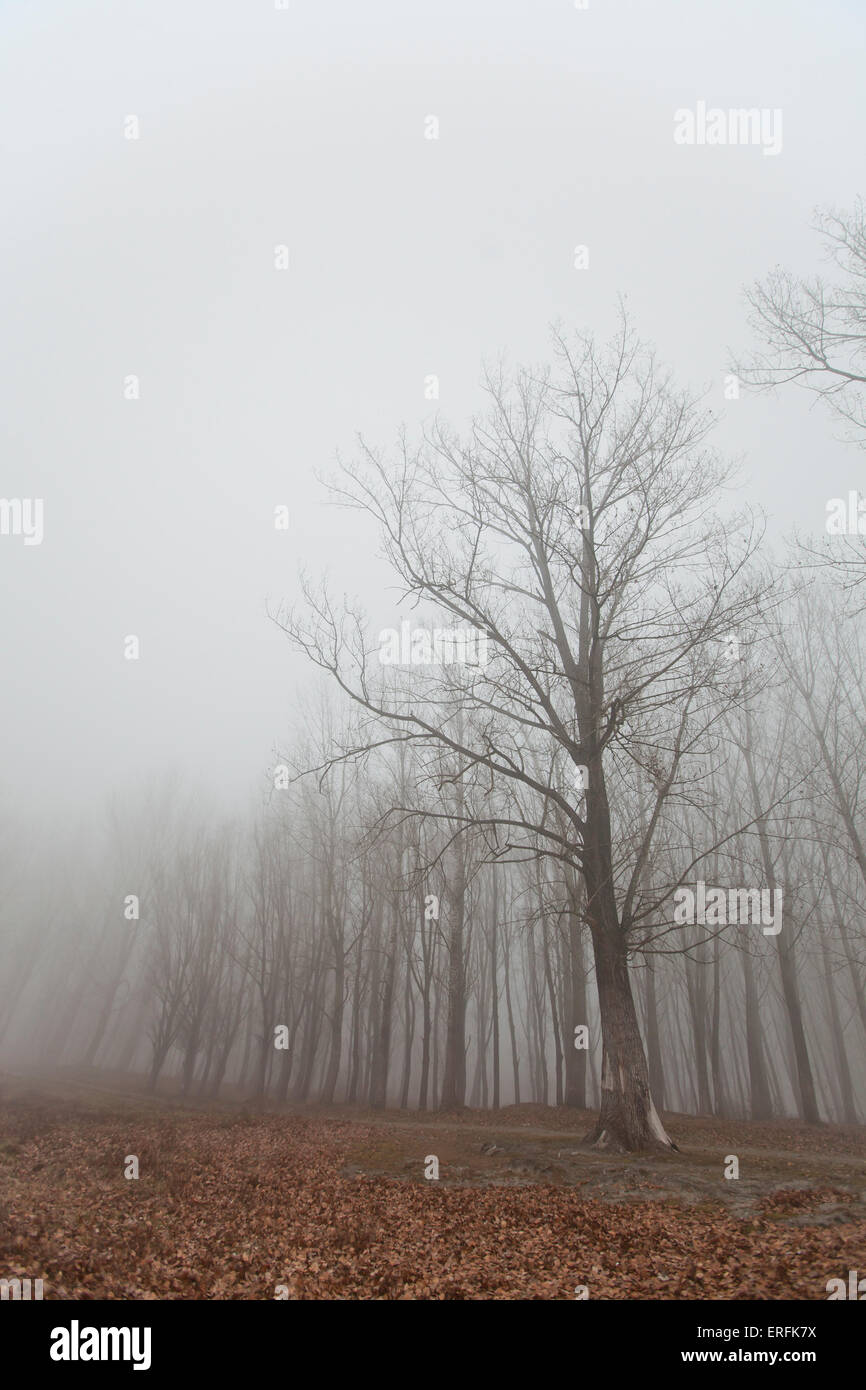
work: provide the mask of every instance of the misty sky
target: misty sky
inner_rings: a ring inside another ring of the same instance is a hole
[[[745,494],[770,514],[772,533],[822,528],[826,499],[863,484],[863,454],[834,441],[831,419],[799,392],[723,401],[727,350],[749,347],[742,288],[778,263],[805,274],[822,267],[810,216],[815,205],[849,206],[864,187],[863,2],[592,0],[584,13],[569,0],[374,3],[253,0],[83,0],[25,5],[0,6],[3,214],[2,497],[43,497],[46,535],[38,547],[1,535],[3,698],[0,797],[5,804],[83,808],[170,765],[230,803],[260,782],[312,678],[267,616],[267,605],[296,596],[298,569],[330,570],[334,589],[362,596],[375,622],[392,611],[372,532],[357,514],[325,506],[316,474],[331,473],[337,450],[350,455],[356,430],[382,445],[432,415],[423,379],[440,377],[439,411],[459,425],[480,405],[480,362],[505,350],[513,361],[544,361],[551,321],[608,333],[622,292],[641,332],[723,418],[715,443],[743,460]],[[776,158],[755,147],[680,147],[673,142],[673,112],[703,100],[712,106],[782,108],[783,148]],[[290,532],[274,531],[273,508],[290,505]],[[123,637],[140,636],[141,660],[123,660]],[[126,375],[140,376],[141,399],[123,399]],[[289,271],[274,269],[274,245],[289,245]],[[589,246],[590,268],[574,270],[574,245]],[[425,117],[439,118],[440,139],[425,140]],[[128,115],[139,117],[140,139],[123,138]]]

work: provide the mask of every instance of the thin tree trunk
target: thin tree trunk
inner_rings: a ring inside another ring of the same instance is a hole
[[[694,961],[685,956],[684,961],[694,1044],[694,1052],[698,1094],[698,1112],[707,1115],[712,1113],[712,1105],[707,1056],[707,1003],[704,977]]]
[[[466,1079],[466,1055],[465,1016],[466,1006],[464,938],[466,876],[465,871],[465,848],[459,835],[455,842],[455,865],[453,889],[448,900],[450,918],[448,988],[448,1004],[445,1059],[440,1106],[443,1110],[461,1109],[465,1103]],[[462,814],[462,788],[459,795],[458,813]]]
[[[494,868],[492,876],[492,919],[491,942],[491,978],[493,1059],[492,1107],[497,1111],[500,1107],[500,1048],[498,970],[497,946],[498,942],[499,883],[497,870]]]
[[[409,1093],[411,1075],[411,1067],[415,1028],[415,1005],[411,985],[411,972],[407,965],[405,973],[406,977],[404,1000],[404,1045],[403,1068],[400,1097],[400,1109],[408,1109]]]
[[[753,963],[748,947],[740,951],[743,969],[746,1019],[746,1045],[748,1064],[750,1099],[749,1103],[750,1117],[753,1121],[763,1121],[772,1117],[772,1109],[768,1078],[764,1054],[762,1032],[758,1006]]]
[[[520,1089],[519,1072],[520,1060],[518,1052],[516,1030],[512,1003],[510,981],[510,949],[505,958],[505,989],[508,1021],[510,1037],[513,1075],[514,1101],[516,1105],[520,1105]]]
[[[651,955],[647,955],[645,962],[645,976],[644,995],[646,1023],[647,1058],[651,1092],[659,1107],[663,1109],[665,1105],[665,1096],[664,1075],[661,1050],[655,972],[655,964]]]
[[[723,1118],[727,1113],[726,1092],[721,1063],[721,994],[720,971],[720,949],[718,933],[714,938],[713,947],[712,1012],[710,1048],[710,1058],[713,1084],[714,1114]]]
[[[570,995],[569,1028],[566,1053],[566,1082],[565,1105],[583,1110],[587,1109],[587,1049],[574,1047],[577,1026],[588,1026],[586,979],[580,924],[575,896],[570,892],[569,897],[568,934],[568,944]]]

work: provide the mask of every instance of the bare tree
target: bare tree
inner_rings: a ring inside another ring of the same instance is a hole
[[[371,716],[365,741],[335,749],[333,758],[353,757],[389,742],[450,749],[462,778],[512,785],[513,805],[503,813],[466,812],[467,824],[481,824],[508,853],[541,854],[577,869],[583,878],[601,1012],[604,1053],[601,1112],[592,1142],[631,1150],[650,1144],[670,1145],[653,1104],[628,971],[629,937],[636,926],[640,877],[667,803],[682,792],[683,764],[710,748],[713,727],[733,695],[718,676],[724,635],[755,618],[760,587],[745,578],[757,531],[745,513],[717,520],[711,504],[730,474],[705,444],[713,422],[694,399],[677,390],[624,320],[606,352],[587,339],[556,338],[557,372],[487,373],[490,412],[463,442],[440,424],[415,451],[403,439],[393,467],[363,443],[361,461],[346,468],[336,499],[370,512],[406,597],[481,633],[490,648],[490,661],[396,668],[387,682],[369,647],[362,615],[307,584],[305,612],[277,618],[291,639]],[[644,832],[622,857],[614,852],[608,785],[652,762],[656,791]],[[569,787],[553,786],[535,774],[536,759],[555,750],[574,771]],[[563,833],[550,814],[555,805],[569,827]]]
[[[749,323],[762,344],[751,359],[737,364],[735,370],[746,384],[764,390],[794,381],[822,399],[837,418],[845,423],[846,431],[861,447],[866,446],[866,209],[859,199],[852,211],[816,210],[814,228],[821,236],[826,256],[841,274],[833,283],[817,275],[807,280],[779,267],[745,292],[751,309]]]
[[[851,210],[816,210],[814,228],[822,239],[825,256],[839,274],[831,280],[820,276],[805,279],[779,267],[745,292],[750,308],[749,323],[760,345],[751,358],[736,363],[733,369],[747,386],[766,391],[793,382],[822,400],[843,428],[843,437],[861,448],[866,447],[866,209],[860,199]],[[795,547],[799,565],[828,571],[846,592],[854,590],[860,596],[866,583],[866,537],[859,527],[856,534],[826,535],[819,540],[796,538]]]

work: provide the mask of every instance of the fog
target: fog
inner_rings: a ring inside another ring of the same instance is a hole
[[[530,1104],[599,1111],[588,1142],[604,1151],[675,1150],[676,1116],[857,1126],[866,1116],[863,806],[866,573],[859,495],[866,438],[863,12],[857,4],[726,3],[353,4],[113,3],[5,9],[1,88],[4,174],[2,606],[0,1071],[110,1075],[118,1086],[193,1103],[458,1111]]]
[[[721,420],[716,443],[744,463],[742,493],[767,511],[771,536],[822,529],[825,499],[857,485],[857,461],[804,394],[723,398],[729,352],[748,346],[742,289],[780,263],[806,276],[823,265],[811,224],[813,206],[853,203],[864,141],[861,6],[790,4],[594,3],[584,12],[567,3],[292,5],[85,3],[4,8],[2,68],[4,215],[3,340],[4,496],[44,498],[44,543],[2,537],[4,694],[0,762],[4,803],[13,815],[99,818],[108,793],[125,795],[169,767],[227,812],[256,794],[276,747],[289,738],[312,675],[268,617],[268,607],[297,597],[299,569],[330,570],[336,590],[359,595],[376,621],[390,621],[393,606],[372,526],[328,504],[316,474],[330,474],[337,451],[351,457],[357,432],[383,447],[438,412],[459,427],[479,408],[482,361],[545,362],[551,321],[608,333],[619,294],[681,382],[703,390]],[[673,111],[698,102],[783,109],[783,149],[679,147],[672,141]],[[140,660],[123,660],[125,635],[139,635]],[[289,530],[274,532],[274,507],[289,506]],[[589,247],[589,269],[574,270],[575,245]],[[274,269],[274,246],[288,246],[289,270]],[[139,376],[140,399],[124,399],[124,379]],[[427,375],[439,377],[439,401],[424,399]],[[139,139],[124,138],[127,116],[139,118]],[[439,139],[424,138],[429,114],[439,119]]]

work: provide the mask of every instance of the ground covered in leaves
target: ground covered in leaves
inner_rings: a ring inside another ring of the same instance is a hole
[[[0,1277],[43,1278],[45,1299],[572,1299],[584,1288],[591,1299],[827,1299],[826,1282],[866,1265],[866,1131],[860,1128],[808,1128],[788,1122],[758,1125],[668,1116],[680,1153],[626,1158],[600,1155],[578,1147],[593,1118],[533,1105],[453,1116],[302,1111],[259,1114],[234,1106],[198,1111],[97,1085],[24,1083],[0,1078]],[[139,1178],[124,1177],[130,1154],[138,1158]],[[724,1178],[732,1154],[739,1160],[739,1179]],[[424,1177],[436,1157],[439,1179]]]

